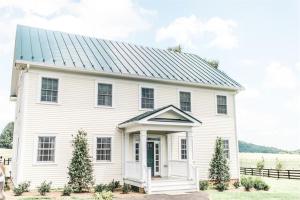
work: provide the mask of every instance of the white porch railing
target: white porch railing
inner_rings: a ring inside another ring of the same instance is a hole
[[[185,160],[170,160],[168,166],[170,168],[169,170],[169,174],[170,176],[187,177],[187,161]]]
[[[128,161],[124,164],[126,165],[125,168],[125,177],[128,178],[138,180],[142,180],[142,175],[141,166],[140,162],[132,161]]]

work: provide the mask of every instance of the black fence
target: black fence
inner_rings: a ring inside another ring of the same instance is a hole
[[[299,179],[300,181],[300,170],[283,170],[269,169],[265,169],[261,170],[261,171],[256,168],[245,168],[241,167],[240,169],[240,173],[244,175],[261,176],[269,177],[273,178],[277,178],[294,179]]]
[[[10,165],[11,163],[11,158],[4,159],[6,158],[2,159],[2,157],[0,157],[0,163],[3,163],[5,165]]]

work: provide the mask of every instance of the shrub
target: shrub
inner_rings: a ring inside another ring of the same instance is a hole
[[[43,196],[48,192],[50,192],[52,182],[47,183],[46,181],[45,181],[41,183],[40,187],[38,187],[38,192],[41,193],[39,194]]]
[[[130,185],[129,184],[125,184],[125,182],[122,188],[123,195],[124,194],[126,194],[130,192]]]
[[[230,179],[229,167],[227,159],[224,152],[224,143],[222,139],[218,137],[216,140],[215,148],[213,156],[211,162],[210,161],[209,177],[214,183],[214,184],[216,187],[222,189],[220,190],[221,192],[223,188],[226,188],[226,186]]]
[[[276,164],[275,169],[278,170],[282,170],[283,168],[283,164],[277,157],[276,159]]]
[[[72,187],[69,185],[65,185],[63,189],[62,196],[70,196],[70,195],[72,192]]]
[[[23,190],[23,192],[29,192],[30,182],[31,181],[28,181],[24,182],[18,185],[20,185],[20,186]]]
[[[94,189],[95,191],[95,193],[100,193],[104,191],[109,191],[109,188],[107,184],[100,184],[96,185]]]
[[[235,181],[233,184],[236,189],[238,189],[240,186],[240,182],[239,181]]]
[[[256,178],[253,183],[253,187],[257,190],[263,190],[268,191],[269,189],[269,185],[266,184],[265,181],[261,180],[263,179],[257,178]]]
[[[216,189],[221,192],[228,189],[228,183],[222,182],[215,184],[215,189]]]
[[[10,177],[5,177],[5,180],[4,191],[9,191],[10,189],[9,182],[8,184],[9,178]]]
[[[16,187],[14,187],[13,191],[16,197],[17,196],[21,196],[23,193],[24,192],[22,187],[19,185]]]
[[[256,165],[258,166],[256,166],[261,176],[262,174],[261,173],[264,168],[265,164],[264,158],[262,156],[262,160],[258,161]]]
[[[206,180],[202,181],[199,181],[199,186],[200,190],[207,190],[208,188],[209,182]]]
[[[112,200],[113,198],[113,193],[110,191],[103,191],[99,193],[95,193],[94,199],[97,200]]]
[[[250,191],[254,184],[253,181],[252,177],[242,177],[241,180],[241,185],[244,186],[244,187],[246,191]]]
[[[93,178],[93,174],[92,161],[89,152],[87,137],[87,133],[85,131],[79,130],[77,135],[74,138],[72,144],[73,147],[72,158],[68,168],[69,182],[74,192],[79,192],[88,191],[92,186],[94,183]]]

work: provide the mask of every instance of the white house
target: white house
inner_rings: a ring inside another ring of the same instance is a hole
[[[197,55],[186,53],[177,53],[165,50],[59,32],[23,26],[17,26],[11,88],[11,100],[16,101],[16,111],[13,150],[12,181],[16,184],[25,181],[31,181],[31,185],[35,187],[45,180],[53,182],[53,187],[61,187],[68,182],[67,169],[72,153],[72,137],[80,128],[88,133],[89,150],[93,160],[94,176],[96,183],[106,183],[116,179],[143,188],[149,193],[159,193],[171,190],[193,191],[197,190],[198,180],[208,179],[209,163],[212,157],[216,138],[222,136],[230,167],[231,179],[239,179],[239,169],[235,109],[235,96],[243,87],[223,72],[212,67]]]

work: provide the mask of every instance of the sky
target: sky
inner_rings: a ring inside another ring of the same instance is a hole
[[[237,126],[239,139],[257,144],[272,146],[289,150],[300,149],[300,1],[294,0],[232,0],[220,1],[212,0],[208,1],[198,0],[166,0],[162,1],[136,0],[46,0],[42,1],[24,0],[0,0],[0,131],[10,121],[14,121],[14,102],[9,101],[10,84],[16,24],[20,24],[86,35],[101,38],[129,42],[153,47],[164,48],[181,44],[184,52],[195,53],[204,58],[219,60],[221,69],[244,86],[245,90],[239,93],[236,98]]]

